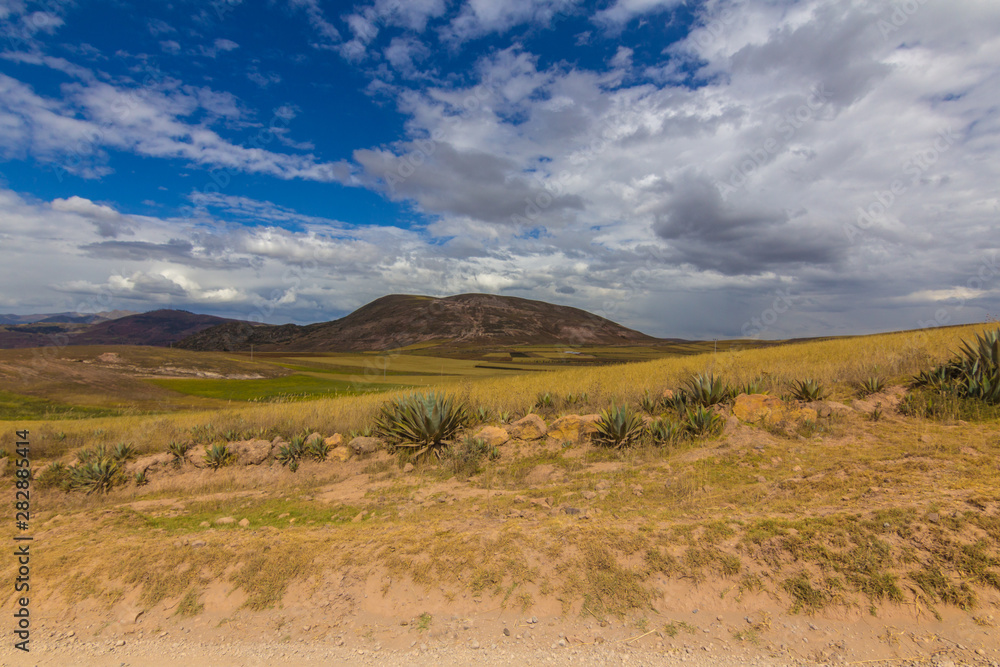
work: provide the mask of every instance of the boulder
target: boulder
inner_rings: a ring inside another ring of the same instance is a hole
[[[373,437],[360,436],[354,438],[348,443],[348,447],[357,455],[371,454],[381,448],[382,443],[380,439]]]
[[[779,398],[762,394],[740,394],[735,400],[733,407],[733,414],[741,421],[745,423],[759,423],[770,426],[780,425],[795,422],[815,421],[818,416],[816,409],[786,403]]]
[[[523,440],[537,440],[545,436],[547,432],[546,426],[543,420],[536,414],[530,413],[523,418],[509,425],[508,431],[511,437]]]
[[[126,464],[125,469],[126,473],[131,477],[139,473],[148,473],[160,468],[168,466],[175,460],[172,454],[166,452],[164,453],[154,454],[141,457]]]
[[[595,424],[600,417],[596,414],[586,415],[565,415],[554,421],[548,428],[548,437],[560,442],[581,443],[597,430]]]
[[[353,456],[353,450],[347,446],[341,445],[330,450],[329,454],[329,458],[338,460],[342,462],[348,461]]]
[[[323,436],[317,432],[313,432],[305,438],[304,445],[308,447],[313,445],[313,443],[319,443],[323,441]]]
[[[491,426],[483,426],[473,437],[482,441],[488,446],[492,447],[502,445],[510,440],[510,434],[502,428]]]
[[[343,437],[340,433],[335,433],[322,441],[331,449],[341,446],[343,443]]]
[[[236,456],[237,463],[243,465],[258,465],[265,461],[270,455],[272,450],[272,443],[268,441],[259,439],[251,439],[253,440],[240,441],[228,443],[228,447]]]

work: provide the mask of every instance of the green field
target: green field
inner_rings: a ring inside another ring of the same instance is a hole
[[[35,420],[52,419],[77,419],[113,416],[120,414],[119,410],[77,406],[36,397],[18,394],[6,391],[0,391],[0,421],[23,419]]]
[[[207,398],[241,401],[255,401],[266,402],[280,400],[301,400],[313,398],[330,398],[340,396],[350,396],[398,389],[406,385],[359,383],[343,380],[326,379],[312,375],[295,374],[281,377],[249,380],[213,379],[153,379],[148,381],[156,385],[179,393]]]

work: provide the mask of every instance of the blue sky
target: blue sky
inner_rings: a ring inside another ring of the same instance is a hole
[[[314,0],[226,0],[162,3],[0,0],[0,234],[4,248],[0,313],[176,308],[270,322],[311,322],[338,317],[386,293],[497,293],[578,306],[655,335],[708,338],[752,335],[768,338],[877,331],[982,320],[1000,315],[998,115],[1000,88],[1000,6],[987,0],[953,2],[681,0],[377,0],[357,3]]]

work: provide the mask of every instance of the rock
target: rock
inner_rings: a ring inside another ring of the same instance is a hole
[[[382,443],[380,439],[373,437],[360,436],[354,438],[348,443],[348,447],[357,455],[361,455],[373,453],[381,447]]]
[[[288,443],[280,435],[274,437],[271,442],[272,448],[275,449]]]
[[[786,403],[779,398],[762,394],[740,394],[736,399],[733,406],[733,414],[741,421],[745,423],[760,423],[770,426],[783,426],[792,423],[801,423],[807,421],[815,421],[818,416],[816,409]]]
[[[402,470],[403,473],[408,473],[412,472],[415,468],[413,464],[411,462],[407,462],[404,466]]]
[[[264,462],[270,456],[272,449],[272,443],[261,439],[250,440],[233,442],[228,444],[229,450],[235,454],[237,463],[243,465],[258,465]]]
[[[589,438],[590,435],[596,432],[596,423],[601,416],[595,414],[589,415],[574,415],[564,416],[554,421],[548,429],[548,437],[560,442],[579,443]]]
[[[345,462],[349,460],[353,454],[352,448],[342,445],[332,449],[329,453],[329,458],[335,459],[341,462]]]
[[[488,446],[492,447],[502,445],[509,441],[510,437],[509,433],[502,428],[491,426],[483,426],[473,437],[482,441]]]
[[[325,444],[331,449],[341,446],[343,443],[343,437],[340,433],[336,433],[323,440],[324,444]]]
[[[207,542],[203,540],[199,540],[192,542],[190,546],[193,548],[199,548],[207,546]]]
[[[226,517],[222,517],[215,520],[215,523],[219,525],[224,525],[231,524],[235,523],[235,518],[228,516]]]
[[[204,445],[198,445],[189,448],[185,456],[187,461],[196,467],[201,468],[206,468],[205,456],[207,449]]]
[[[319,444],[324,441],[322,435],[317,432],[314,432],[307,436],[303,444],[308,447],[313,445],[313,443]]]
[[[673,390],[667,389],[662,393],[661,398],[663,402],[668,402],[673,401],[675,396]]]
[[[594,491],[586,490],[581,493],[582,497],[589,500],[596,498],[598,494]]]
[[[927,520],[932,523],[939,523],[940,519],[940,514],[935,512],[936,513],[931,513],[927,516]]]
[[[238,524],[241,527],[245,527],[243,528],[249,527],[250,523],[250,521],[246,518],[244,518],[240,520]]]
[[[139,473],[147,473],[159,468],[164,467],[172,463],[174,459],[173,455],[169,453],[160,453],[141,457],[127,464],[125,470],[128,476],[133,477]]]
[[[547,432],[546,426],[543,420],[537,415],[533,413],[527,415],[523,418],[509,425],[508,431],[512,437],[523,440],[537,440],[545,436]]]

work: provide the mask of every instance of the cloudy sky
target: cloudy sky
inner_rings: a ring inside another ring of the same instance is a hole
[[[654,335],[700,338],[752,335],[768,338],[877,331],[983,320],[1000,314],[1000,4],[993,0],[800,0],[365,0],[176,0],[162,3],[77,0],[0,0],[0,313],[176,308],[269,322],[332,320],[384,294],[498,293],[581,307]]]

